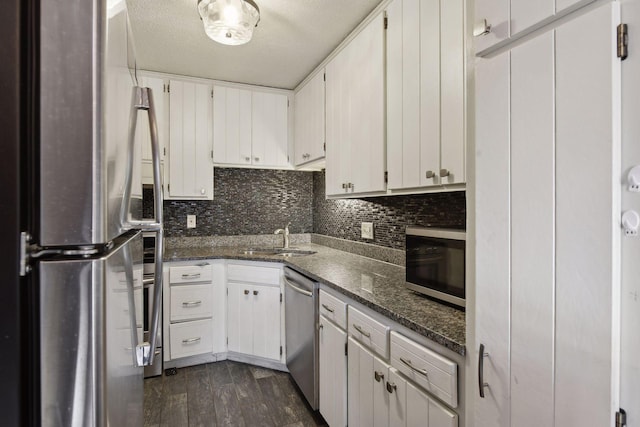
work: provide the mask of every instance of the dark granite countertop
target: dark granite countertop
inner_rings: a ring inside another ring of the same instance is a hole
[[[312,255],[287,258],[277,255],[265,255],[259,254],[247,255],[242,253],[242,248],[234,247],[168,247],[165,251],[165,262],[205,259],[231,259],[257,261],[279,262],[285,264],[357,301],[389,318],[461,355],[465,355],[465,313],[427,298],[404,287],[405,275],[405,268],[315,244],[304,244],[295,246],[301,249],[317,251]]]

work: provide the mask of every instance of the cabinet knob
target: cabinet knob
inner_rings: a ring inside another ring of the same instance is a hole
[[[343,189],[347,189],[348,187],[347,188],[347,183],[342,183],[342,187]]]
[[[378,371],[374,371],[374,380],[375,378],[376,382],[381,382],[379,381],[384,380],[384,375],[383,373]]]
[[[474,37],[476,37],[483,36],[489,34],[491,31],[491,23],[490,25],[485,18],[475,24],[473,33]]]
[[[450,176],[450,171],[449,171],[446,169],[440,169],[440,174],[439,172],[440,177],[445,177]]]
[[[254,159],[257,163],[258,161],[259,163],[260,159],[259,157],[255,157]]]
[[[436,175],[433,171],[429,170],[430,171],[426,171],[426,178],[428,179],[435,178],[436,176]]]
[[[386,388],[389,393],[392,394],[393,392],[393,391],[397,390],[397,386],[393,383],[387,382],[386,384]]]
[[[248,295],[249,294],[249,290],[244,290],[244,295]]]
[[[254,290],[253,293],[254,296],[257,296],[259,292],[260,291]]]
[[[246,158],[245,156],[245,161],[248,162],[250,162],[251,158],[247,156]]]

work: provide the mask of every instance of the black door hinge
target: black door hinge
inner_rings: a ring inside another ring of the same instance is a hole
[[[326,83],[326,71],[323,76],[323,79]]]
[[[170,93],[170,84],[167,84],[167,93]]]
[[[283,348],[284,347],[280,346],[280,355],[284,354],[283,353]]]
[[[348,343],[345,343],[345,356],[348,356]]]
[[[385,16],[384,19],[384,28],[385,30],[388,29],[388,17]]]
[[[388,171],[385,171],[384,174],[384,182],[387,183],[388,183]]]
[[[626,426],[627,422],[626,417],[626,412],[624,409],[620,408],[618,412],[616,412],[615,417],[615,426],[618,427],[622,427]]]
[[[284,294],[280,293],[280,301],[282,304],[283,300],[283,295]]]
[[[621,60],[625,60],[628,55],[628,28],[627,24],[619,24],[617,27],[617,55]]]
[[[323,150],[326,154],[326,143],[327,142],[323,143]]]

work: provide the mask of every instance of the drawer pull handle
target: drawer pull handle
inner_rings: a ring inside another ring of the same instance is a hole
[[[330,308],[330,307],[323,303],[322,306],[324,309],[331,313],[334,313],[334,309]]]
[[[393,383],[387,382],[386,384],[386,388],[389,393],[392,394],[394,390],[397,390],[397,386]]]
[[[485,398],[485,393],[484,389],[490,386],[484,380],[484,358],[489,357],[489,353],[485,352],[485,348],[484,344],[480,344],[479,348],[478,371],[479,394],[481,398]]]
[[[363,330],[359,325],[353,324],[353,326],[359,333],[368,338],[370,338],[370,333]]]
[[[193,337],[195,338],[190,338],[182,340],[182,343],[185,344],[191,344],[199,342],[201,339],[201,337]]]
[[[253,292],[254,297],[255,295],[256,297],[259,293],[259,291],[255,290]]]
[[[197,306],[203,303],[201,302],[203,301],[199,300],[197,301],[191,301],[183,302],[182,305],[184,307],[192,307]]]
[[[182,278],[185,279],[195,279],[200,277],[201,275],[201,273],[186,274],[187,273],[183,274],[182,273]]]
[[[423,375],[428,378],[428,373],[426,370],[417,368],[412,364],[411,360],[404,359],[403,357],[400,357],[400,361],[414,371]]]
[[[250,293],[249,290],[244,290],[244,295],[248,295]]]
[[[384,375],[383,373],[378,371],[374,371],[374,378],[376,381],[377,382],[383,381],[384,379]]]

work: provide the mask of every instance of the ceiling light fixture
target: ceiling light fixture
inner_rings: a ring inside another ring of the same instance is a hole
[[[251,0],[198,0],[198,10],[203,23],[206,34],[213,40],[222,44],[231,45],[241,45],[250,41],[253,33],[253,29],[257,26],[260,18],[260,13],[257,4]]]

